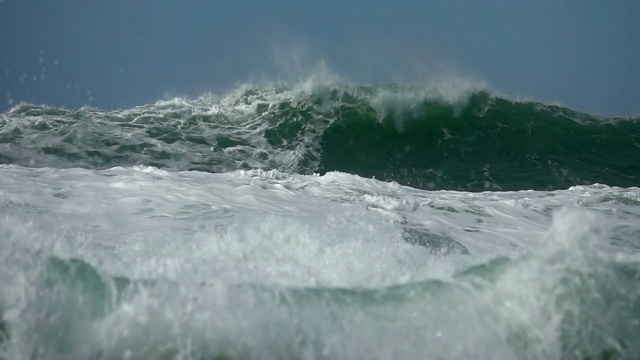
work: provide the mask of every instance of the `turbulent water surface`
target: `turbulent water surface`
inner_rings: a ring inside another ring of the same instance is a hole
[[[633,118],[602,118],[539,102],[509,100],[485,90],[403,85],[305,85],[291,86],[244,86],[221,97],[204,96],[194,100],[179,99],[115,111],[86,108],[70,110],[22,103],[0,118],[0,358],[13,359],[257,359],[627,359],[640,357],[640,148],[640,120]]]

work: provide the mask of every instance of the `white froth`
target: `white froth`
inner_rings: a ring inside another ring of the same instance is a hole
[[[474,257],[518,255],[537,249],[551,223],[551,213],[567,205],[579,206],[586,204],[604,214],[619,210],[623,205],[599,200],[607,197],[636,198],[639,191],[596,186],[575,188],[551,193],[539,192],[468,193],[448,191],[429,192],[336,172],[320,176],[287,175],[276,171],[255,171],[215,174],[192,172],[174,173],[150,167],[118,168],[103,171],[39,169],[3,166],[0,188],[6,189],[2,194],[4,217],[16,220],[16,226],[29,229],[43,238],[24,245],[35,251],[50,247],[53,242],[64,248],[66,242],[83,245],[55,256],[93,258],[112,273],[138,277],[154,277],[163,274],[149,273],[143,269],[157,269],[158,263],[186,265],[198,261],[236,259],[238,264],[248,258],[255,262],[255,268],[271,269],[279,276],[267,277],[272,281],[288,284],[287,273],[277,267],[300,265],[301,270],[290,277],[293,284],[321,281],[324,286],[383,286],[410,280],[417,281],[434,275],[415,273],[416,269],[431,261],[426,248],[403,242],[403,229],[407,227],[438,235],[448,235],[466,247]],[[628,227],[630,218],[638,211],[631,206],[619,220]],[[266,281],[256,271],[257,282]],[[425,250],[425,256],[410,255]],[[249,275],[242,281],[253,281]],[[96,250],[100,245],[109,250]],[[310,278],[299,275],[306,272]]]
[[[0,170],[0,282],[0,310],[12,330],[11,350],[4,353],[23,355],[42,349],[39,358],[54,358],[62,353],[71,358],[90,358],[98,347],[106,358],[158,356],[174,357],[209,356],[216,351],[255,359],[267,350],[272,358],[292,356],[330,358],[413,358],[424,356],[466,358],[476,355],[518,359],[503,331],[526,333],[529,346],[541,346],[533,353],[557,357],[560,315],[576,304],[563,301],[566,289],[560,286],[573,269],[588,274],[603,270],[604,260],[634,250],[606,240],[638,230],[640,188],[623,189],[597,185],[550,192],[531,191],[470,193],[449,191],[425,191],[333,171],[323,176],[288,175],[277,171],[239,171],[231,173],[171,172],[150,167],[116,168],[104,170],[29,168],[1,165]],[[137,284],[120,301],[112,300],[104,317],[85,319],[74,313],[92,293],[67,281],[50,290],[39,279],[50,257],[83,260],[104,280],[120,275]],[[483,276],[474,280],[474,267],[502,257],[512,262],[490,282]],[[437,241],[454,241],[469,252],[446,252],[437,249]],[[55,329],[67,325],[66,337],[54,337]],[[423,236],[422,243],[411,241],[406,235]],[[58,349],[62,340],[71,342],[64,351]]]

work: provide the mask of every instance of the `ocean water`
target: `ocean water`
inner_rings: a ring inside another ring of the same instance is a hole
[[[636,118],[604,118],[537,101],[513,100],[473,86],[307,84],[239,87],[225,95],[163,101],[122,110],[65,109],[29,104],[20,104],[0,117],[0,359],[640,359],[640,120]]]

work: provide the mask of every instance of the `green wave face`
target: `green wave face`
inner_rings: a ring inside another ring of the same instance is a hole
[[[624,187],[638,185],[640,164],[636,159],[640,158],[640,122],[632,120],[619,121],[599,119],[558,107],[551,107],[535,103],[519,103],[493,97],[485,92],[472,95],[464,109],[431,101],[420,102],[410,111],[402,109],[394,113],[385,114],[382,120],[376,121],[377,112],[358,112],[341,118],[324,131],[322,138],[322,169],[344,171],[424,189],[448,189],[473,191],[534,189],[538,190],[561,189],[580,184],[602,183]]]
[[[532,189],[537,190],[563,189],[575,185],[602,183],[613,186],[637,186],[640,174],[640,123],[637,119],[603,119],[576,112],[566,108],[533,102],[511,101],[481,90],[454,99],[434,93],[425,88],[400,85],[317,87],[311,91],[288,88],[241,88],[220,98],[203,97],[193,101],[177,100],[118,111],[102,111],[85,108],[71,111],[24,104],[0,116],[0,163],[32,166],[106,168],[116,166],[147,165],[172,170],[197,170],[211,172],[224,172],[249,168],[275,169],[290,173],[311,174],[336,170],[425,189],[450,189],[471,191]]]

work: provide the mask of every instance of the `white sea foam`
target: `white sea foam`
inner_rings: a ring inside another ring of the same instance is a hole
[[[35,353],[40,358],[87,358],[99,352],[108,358],[213,356],[218,353],[241,357],[362,358],[471,357],[519,358],[518,348],[523,346],[537,356],[559,357],[561,323],[568,311],[582,305],[573,301],[573,287],[562,287],[569,273],[608,277],[607,262],[638,251],[637,237],[640,212],[636,204],[640,188],[623,189],[597,185],[550,192],[535,191],[470,193],[447,191],[425,191],[337,172],[319,176],[288,175],[277,171],[240,171],[229,173],[171,172],[150,167],[116,168],[105,170],[30,168],[4,165],[0,167],[0,282],[0,311],[13,337],[3,345],[10,358]],[[117,296],[115,276],[123,277],[137,285]],[[86,304],[103,300],[104,315],[97,316]],[[62,260],[61,275],[51,275],[50,258]],[[459,247],[444,253],[442,243],[458,242]],[[489,264],[496,259],[509,259],[504,269]],[[58,328],[68,329],[62,336],[55,336]],[[487,266],[498,274],[475,269]],[[63,262],[78,259],[87,265]],[[64,276],[65,266],[76,270]]]
[[[61,257],[92,257],[116,275],[120,267],[139,266],[141,270],[121,268],[128,276],[151,277],[159,274],[146,273],[143,269],[157,269],[156,260],[187,267],[201,256],[203,264],[209,257],[244,260],[249,254],[233,252],[263,246],[265,251],[248,251],[257,254],[267,254],[269,248],[275,251],[256,267],[276,266],[296,258],[295,251],[314,252],[313,248],[337,250],[329,254],[313,253],[302,266],[310,275],[309,280],[323,278],[336,280],[322,282],[326,286],[383,286],[398,283],[402,279],[421,280],[433,275],[413,271],[432,260],[429,255],[412,256],[426,249],[403,242],[402,232],[406,227],[430,233],[450,236],[468,249],[474,257],[493,256],[513,256],[538,249],[551,222],[551,214],[567,205],[586,206],[608,216],[613,216],[626,230],[639,214],[633,204],[627,205],[614,200],[638,199],[638,189],[620,189],[598,186],[582,186],[556,192],[533,192],[471,193],[447,191],[428,192],[333,171],[323,176],[289,175],[275,171],[243,171],[221,174],[193,172],[170,172],[150,167],[118,168],[102,171],[75,169],[33,169],[3,165],[1,179],[3,215],[16,221],[12,230],[30,228],[40,239],[22,245],[39,252],[54,245],[69,249],[54,254]],[[333,274],[338,268],[329,265],[331,261],[365,267],[380,261],[397,261],[397,265],[385,264],[378,273],[372,272],[375,268],[363,269],[371,278],[362,277],[356,270],[348,269],[342,274]],[[285,273],[272,279],[285,284],[289,281]],[[358,249],[359,244],[366,244],[370,250]],[[100,246],[110,250],[100,251],[93,248]],[[144,261],[153,261],[153,266],[144,265]],[[180,257],[191,257],[189,263]],[[285,253],[285,246],[294,253]]]

